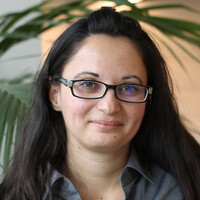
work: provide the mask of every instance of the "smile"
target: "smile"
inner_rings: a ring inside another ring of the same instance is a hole
[[[95,120],[91,121],[91,123],[98,127],[98,128],[106,130],[113,130],[117,129],[122,126],[123,126],[123,124],[119,122],[112,121],[98,120]]]

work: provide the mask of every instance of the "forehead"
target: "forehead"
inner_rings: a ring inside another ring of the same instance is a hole
[[[135,74],[141,76],[146,83],[146,69],[141,55],[136,45],[132,41],[125,37],[119,36],[113,37],[102,34],[98,35],[94,35],[90,36],[83,41],[78,48],[75,54],[71,58],[64,68],[63,74],[69,76],[73,76],[77,73],[79,73],[84,70],[94,72],[106,77],[109,76],[120,76],[118,75],[125,76],[131,74]]]

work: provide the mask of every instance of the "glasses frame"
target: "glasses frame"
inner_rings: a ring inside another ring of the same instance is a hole
[[[135,102],[131,101],[127,101],[119,98],[117,94],[116,89],[119,86],[124,85],[124,82],[123,84],[111,85],[104,83],[100,81],[90,80],[68,80],[61,77],[54,77],[54,80],[58,81],[71,89],[71,91],[72,95],[78,98],[85,99],[99,99],[103,98],[106,94],[108,90],[109,89],[113,89],[115,94],[115,97],[119,100],[124,102],[133,103],[142,103],[146,101],[149,95],[152,95],[153,89],[153,87],[141,85],[139,84],[132,84],[130,85],[135,85],[145,88],[147,92],[146,91],[146,95],[143,101],[139,101]],[[100,83],[106,86],[106,89],[102,96],[93,98],[81,97],[74,94],[73,88],[73,84],[79,81],[92,81],[98,83]]]

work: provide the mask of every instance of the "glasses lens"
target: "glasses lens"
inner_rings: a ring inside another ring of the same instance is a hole
[[[145,100],[146,98],[147,92],[147,88],[146,88],[142,86],[131,84],[125,84],[118,86],[116,89],[116,93],[119,99],[126,101],[133,102],[141,102]]]
[[[74,94],[75,95],[79,97],[88,98],[97,98],[101,97],[104,93],[106,89],[106,86],[104,84],[94,81],[82,80],[80,81],[74,82],[73,86],[73,90]]]

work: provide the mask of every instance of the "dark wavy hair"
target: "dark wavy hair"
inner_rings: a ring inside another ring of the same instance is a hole
[[[8,172],[0,186],[0,195],[2,199],[17,200],[30,200],[41,199],[45,189],[50,197],[47,198],[51,200],[50,179],[53,168],[59,169],[65,164],[66,148],[66,133],[64,121],[61,113],[57,112],[53,109],[49,99],[49,93],[50,85],[54,83],[49,80],[49,76],[60,76],[65,65],[78,49],[80,44],[87,38],[96,34],[105,34],[112,37],[123,36],[128,38],[136,45],[142,56],[146,67],[148,79],[148,84],[154,88],[152,98],[148,100],[144,118],[138,133],[133,140],[140,157],[144,163],[154,162],[173,175],[179,184],[186,200],[196,200],[200,199],[200,194],[199,190],[200,182],[200,146],[187,131],[182,122],[175,102],[171,82],[165,62],[162,57],[153,41],[141,27],[137,20],[131,18],[123,15],[117,12],[113,9],[104,7],[99,10],[92,13],[88,18],[80,19],[65,30],[63,34],[56,40],[51,49],[40,72],[37,76],[34,89],[34,99],[22,130],[18,148]]]

